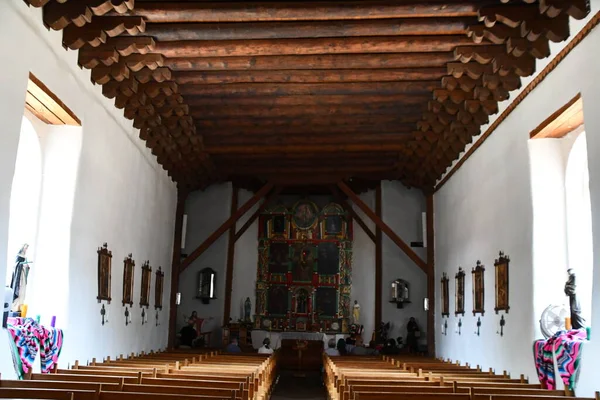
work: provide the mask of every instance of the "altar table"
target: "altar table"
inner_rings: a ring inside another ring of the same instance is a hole
[[[252,344],[255,349],[262,347],[264,338],[268,337],[271,341],[270,347],[275,350],[280,348],[282,340],[299,340],[318,341],[322,341],[324,348],[327,348],[329,340],[333,339],[337,342],[340,338],[344,338],[348,336],[347,334],[330,334],[330,335],[320,332],[301,332],[295,331],[273,332],[262,330],[254,330],[251,332],[252,340]]]

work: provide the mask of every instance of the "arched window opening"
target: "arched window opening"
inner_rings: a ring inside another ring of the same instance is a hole
[[[40,198],[42,175],[42,154],[38,135],[31,121],[23,116],[20,134],[10,200],[9,228],[8,245],[9,252],[7,260],[7,273],[6,282],[14,290],[12,311],[20,311],[20,306],[26,304],[27,286],[29,279],[30,266],[29,262],[34,259],[37,239]]]
[[[586,135],[584,131],[577,136],[569,153],[565,176],[565,189],[568,262],[569,268],[574,269],[577,277],[577,294],[587,326],[591,325],[593,265],[592,218],[590,196]]]

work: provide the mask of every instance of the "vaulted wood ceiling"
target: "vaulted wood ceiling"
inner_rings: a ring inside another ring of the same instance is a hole
[[[429,189],[459,155],[511,91],[521,87],[521,78],[534,73],[536,59],[550,56],[549,43],[568,39],[570,18],[582,19],[590,12],[587,0],[421,0],[294,2],[99,0],[24,0],[32,6],[43,7],[43,21],[49,28],[63,31],[63,46],[79,52],[79,65],[91,70],[91,78],[133,123],[162,166],[182,188],[202,188],[214,182],[245,177],[255,181],[329,183],[344,179],[398,179],[408,186]]]

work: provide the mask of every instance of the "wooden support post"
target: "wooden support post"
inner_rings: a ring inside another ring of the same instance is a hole
[[[381,228],[377,223],[375,235],[376,240],[375,241],[375,296],[376,301],[375,306],[375,329],[379,329],[382,322],[382,304],[383,300],[382,295],[382,266],[383,260],[382,237],[382,232]],[[377,218],[381,219],[382,215],[382,203],[381,182],[379,182],[376,188],[375,197],[375,209]],[[364,209],[363,212],[367,213]]]
[[[357,196],[345,183],[340,181],[337,185],[365,214],[371,218],[378,228],[382,230],[414,263],[426,273],[427,273],[427,265],[398,235]],[[375,328],[379,328],[377,324]]]
[[[74,369],[78,369],[79,367],[79,360],[75,360],[75,362],[73,368]]]
[[[227,220],[183,261],[180,266],[180,273],[182,272],[194,261],[202,254],[226,231],[244,214],[252,207],[273,188],[273,183],[268,182],[250,199],[239,208],[236,213]]]
[[[94,366],[96,365],[96,358],[92,358],[92,362],[91,365]]]
[[[435,340],[435,303],[436,299],[435,292],[435,271],[434,242],[435,238],[434,231],[434,203],[433,192],[426,195],[426,216],[427,270],[427,293],[429,304],[429,308],[427,312],[427,336],[428,356],[434,356],[436,351]]]
[[[524,374],[521,374],[520,377],[520,383],[523,383],[521,384],[525,383],[525,378]]]
[[[176,335],[177,313],[177,305],[176,303],[179,279],[181,256],[181,249],[183,222],[183,218],[185,209],[185,204],[187,197],[187,192],[179,190],[177,197],[177,202],[175,218],[174,238],[171,271],[170,299],[168,341],[168,348],[171,349],[175,347]],[[132,352],[132,359],[134,356]]]
[[[494,375],[493,368],[490,367],[489,370],[489,375]]]
[[[225,297],[224,302],[223,323],[223,327],[229,323],[230,316],[231,300],[233,269],[235,253],[235,238],[236,224],[234,220],[229,229],[226,268]],[[232,189],[230,216],[233,217],[237,211],[238,205],[238,201],[239,189],[235,185]]]

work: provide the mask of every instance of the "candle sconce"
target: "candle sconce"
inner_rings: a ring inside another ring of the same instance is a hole
[[[500,328],[498,332],[497,330],[497,334],[500,334],[501,337],[503,337],[503,329],[505,325],[506,321],[505,323],[504,315],[502,315],[500,320],[499,322],[499,326]]]
[[[102,306],[100,310],[101,319],[101,323],[104,327],[105,323],[108,323],[108,313],[106,309],[104,304],[102,304]]]
[[[477,329],[478,330],[474,333],[478,336],[480,336],[480,333],[481,321],[480,317],[478,317],[477,324],[476,323]]]
[[[458,329],[458,334],[461,335],[462,321],[459,317],[458,325],[457,323]]]
[[[444,324],[442,326],[442,334],[445,336],[447,336],[448,323],[447,320],[444,320]]]
[[[142,325],[144,325],[147,321],[147,315],[145,311],[145,308],[142,307],[141,320]]]
[[[131,321],[130,317],[130,313],[128,307],[126,307],[125,310],[124,314],[125,318],[125,323],[127,327],[128,325]]]
[[[159,313],[157,309],[156,311],[155,319],[156,323],[155,321],[156,326],[159,326],[160,325],[159,320]]]

